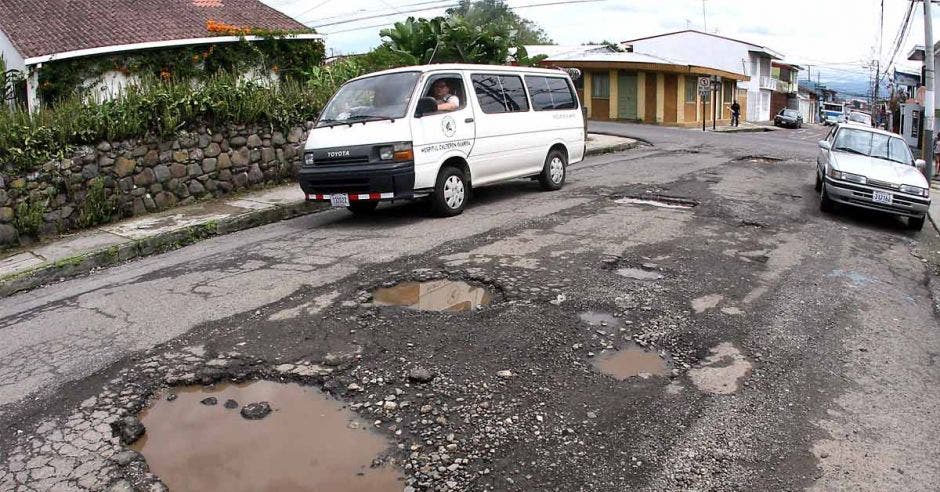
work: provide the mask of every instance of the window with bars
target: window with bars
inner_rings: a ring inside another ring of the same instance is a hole
[[[609,98],[610,88],[610,80],[608,72],[596,72],[592,74],[592,98]]]

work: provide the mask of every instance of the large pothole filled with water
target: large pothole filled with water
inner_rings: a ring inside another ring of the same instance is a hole
[[[634,377],[647,378],[653,376],[665,376],[670,373],[669,364],[667,360],[657,352],[647,350],[635,344],[630,344],[619,350],[603,353],[594,358],[592,363],[596,370],[622,381]]]
[[[376,491],[403,490],[403,477],[392,466],[372,466],[389,447],[389,442],[339,402],[323,394],[316,388],[262,381],[244,384],[178,388],[156,400],[140,417],[147,433],[131,447],[145,456],[151,470],[173,491],[199,491],[214,490],[237,491]],[[250,419],[264,413],[251,414],[251,403],[267,402],[272,412],[260,418]]]
[[[410,309],[426,311],[444,311],[453,312],[466,311],[492,303],[493,295],[485,288],[471,285],[465,282],[443,279],[423,282],[403,282],[390,287],[376,289],[372,295],[374,304],[379,305],[406,307]]]

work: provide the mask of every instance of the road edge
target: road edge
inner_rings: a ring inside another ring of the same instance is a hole
[[[40,265],[32,269],[13,274],[0,280],[0,298],[8,297],[19,292],[26,291],[45,284],[86,274],[96,269],[113,266],[130,260],[168,252],[199,242],[206,239],[318,212],[329,208],[324,203],[300,201],[283,204],[278,204],[271,208],[251,211],[219,220],[202,223],[128,242],[99,249],[91,252]]]

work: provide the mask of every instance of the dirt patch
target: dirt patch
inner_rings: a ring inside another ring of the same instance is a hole
[[[140,415],[147,432],[133,447],[145,457],[150,467],[171,490],[216,490],[239,491],[272,490],[315,491],[373,491],[402,490],[403,484],[400,473],[389,467],[372,467],[373,461],[388,448],[388,442],[380,436],[367,430],[368,425],[340,403],[325,396],[316,389],[297,385],[259,381],[240,385],[220,385],[212,389],[200,386],[174,389],[172,402],[162,397]],[[273,412],[258,420],[248,420],[240,413],[259,402],[268,402]],[[209,405],[199,404],[209,395],[227,405]]]
[[[715,394],[731,394],[738,390],[743,379],[750,375],[752,369],[752,365],[737,348],[727,341],[711,349],[712,354],[705,360],[701,366],[689,370],[688,375],[696,387],[702,391]]]

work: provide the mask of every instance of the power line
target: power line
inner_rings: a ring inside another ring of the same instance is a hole
[[[391,14],[387,8],[379,8],[368,10],[362,9],[357,11],[349,12],[326,17],[317,18],[301,19],[301,16],[294,16],[305,24],[313,24],[348,17],[347,22],[355,22],[359,20],[365,20],[365,17],[355,17],[366,15],[377,14],[382,13],[376,16],[380,17]],[[401,13],[410,13],[439,8],[447,8],[455,5],[453,0],[432,0],[400,5],[398,6]],[[422,7],[406,11],[405,7]],[[428,6],[432,4],[440,4],[430,8],[422,8]]]
[[[515,10],[538,7],[584,3],[593,3],[606,2],[611,0],[557,0],[511,7]],[[395,21],[375,24],[329,32],[323,32],[324,35],[329,35],[362,30],[371,29],[393,25]],[[314,27],[323,27],[357,22],[382,17],[387,17],[388,13],[381,15],[372,15],[356,19],[332,23]],[[410,11],[402,11],[401,14],[412,13],[424,10],[432,10],[437,8],[454,7],[460,5],[455,3],[448,5],[431,8],[421,9]]]

